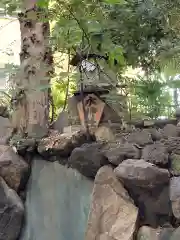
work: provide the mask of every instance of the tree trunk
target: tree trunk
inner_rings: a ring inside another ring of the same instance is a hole
[[[21,51],[20,56],[21,64],[19,73],[16,77],[15,84],[15,94],[14,101],[15,99],[14,105],[16,109],[13,115],[13,122],[14,126],[19,133],[31,137],[35,137],[40,138],[46,135],[48,131],[49,121],[49,97],[50,75],[52,71],[52,65],[53,61],[52,54],[49,44],[49,22],[46,20],[45,22],[46,17],[44,13],[35,7],[36,1],[34,0],[29,0],[24,2],[25,12],[19,14],[19,18],[21,34]]]

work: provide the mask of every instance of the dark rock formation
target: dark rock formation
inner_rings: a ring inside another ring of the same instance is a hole
[[[140,158],[140,149],[137,148],[134,144],[130,143],[109,142],[103,147],[103,151],[104,155],[108,158],[109,162],[113,164],[114,165],[118,166],[123,160],[128,159],[136,159]]]
[[[143,150],[142,151],[142,159],[144,159],[146,161],[154,164],[164,166],[162,165],[167,165],[168,161],[168,153],[167,149],[163,144],[159,142],[156,142],[153,144],[145,146]]]
[[[6,182],[9,186],[10,187],[16,191],[18,191],[21,181],[24,177],[29,172],[29,168],[26,162],[18,155],[14,152],[12,148],[6,145],[0,145],[0,176],[3,177]]]
[[[179,137],[180,135],[180,128],[172,124],[167,124],[162,130],[161,132],[164,138],[175,137]]]
[[[24,216],[24,208],[22,203],[20,199],[14,190],[10,189],[2,178],[0,178],[0,220],[1,218],[0,225],[0,239],[3,240],[16,240],[19,235],[21,228],[22,221]]]
[[[100,143],[92,143],[90,144],[85,144],[82,146],[73,150],[71,155],[68,161],[68,167],[74,168],[78,170],[79,172],[85,176],[90,178],[94,178],[97,172],[102,166],[107,165],[109,164],[108,160],[103,154],[101,148],[102,148],[102,144]]]
[[[115,170],[117,177],[121,179],[125,182],[131,182],[137,186],[147,188],[151,188],[159,185],[164,184],[169,182],[169,174],[168,170],[159,168],[152,164],[145,161],[141,159],[137,160],[132,159],[128,159],[120,164],[119,165]]]
[[[139,145],[140,146],[144,146],[148,144],[152,144],[153,142],[151,135],[147,130],[141,130],[143,131],[138,130],[140,131],[137,130],[137,131],[130,133],[126,138],[127,142],[131,143],[135,143]]]

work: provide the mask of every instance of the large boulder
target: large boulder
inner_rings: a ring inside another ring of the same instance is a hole
[[[147,130],[151,135],[153,141],[158,141],[162,138],[162,134],[161,131],[155,128],[148,128]]]
[[[95,132],[95,134],[94,132],[97,141],[114,141],[115,139],[115,134],[114,136],[113,132],[109,127],[105,126],[99,126],[97,130]]]
[[[0,115],[0,144],[6,144],[11,136],[12,134],[13,128],[12,128],[10,120],[7,118],[1,117]]]
[[[180,136],[180,129],[179,127],[172,124],[167,124],[162,130],[161,132],[164,138],[175,137],[176,137]]]
[[[114,173],[112,168],[108,166],[103,166],[98,172],[95,179],[93,192],[92,197],[91,206],[85,239],[86,240],[120,240],[129,240],[133,239],[133,235],[135,230],[138,212],[127,192],[122,185],[117,179]]]
[[[169,174],[168,170],[159,168],[152,164],[145,161],[141,159],[137,160],[132,159],[128,159],[120,164],[119,165],[115,170],[115,174],[116,174],[118,178],[122,179],[124,181],[131,182],[138,186],[151,188],[158,185],[164,184],[169,182]]]
[[[140,151],[134,144],[130,143],[110,142],[103,147],[103,152],[104,154],[112,164],[117,166],[118,165],[124,160],[127,159],[136,159],[140,158]]]
[[[6,145],[0,145],[0,176],[3,177],[6,182],[9,186],[10,187],[16,191],[18,191],[21,185],[29,173],[29,168],[27,163],[18,155],[14,152],[12,148]]]
[[[135,143],[139,145],[140,146],[144,146],[148,144],[152,144],[153,142],[151,134],[146,130],[139,130],[135,131],[126,136],[126,140],[130,143]]]
[[[87,139],[87,136],[85,132],[83,131],[79,131],[75,132],[67,133],[60,134],[60,133],[56,131],[52,131],[50,135],[50,136],[47,137],[42,139],[39,143],[38,146],[38,151],[40,154],[41,155],[49,160],[55,161],[60,157],[69,157],[74,148],[78,147],[87,142],[92,141],[92,137],[91,139]],[[57,156],[57,159],[55,158],[53,158]]]
[[[162,165],[167,165],[168,161],[168,154],[169,156],[167,149],[162,143],[158,142],[155,143],[150,145],[145,146],[145,147],[142,152],[142,159],[144,159],[146,161],[154,164],[164,166]]]
[[[85,144],[78,148],[76,148],[73,150],[71,155],[68,161],[68,166],[77,170],[83,175],[89,178],[94,178],[98,170],[103,166],[109,164],[108,159],[103,155],[102,150],[103,143],[98,143],[94,142],[96,143]]]
[[[18,237],[22,226],[22,222],[24,215],[24,208],[22,203],[20,199],[14,190],[10,189],[2,178],[0,176],[0,220],[1,218],[0,227],[0,239],[3,240],[17,240]]]
[[[172,210],[175,217],[179,219],[180,219],[180,177],[173,177],[172,179],[171,177],[170,184],[170,198],[172,206]]]

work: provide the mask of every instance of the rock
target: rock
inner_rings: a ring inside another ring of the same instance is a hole
[[[116,165],[116,166],[120,164],[123,160],[128,159],[136,159],[140,158],[140,150],[134,145],[130,143],[109,142],[103,148],[103,152],[104,154],[112,164]]]
[[[0,217],[1,221],[0,228],[0,239],[3,240],[17,240],[18,237],[21,229],[22,222],[24,215],[24,208],[22,203],[20,199],[14,190],[10,189],[2,178],[0,176]]]
[[[139,215],[141,224],[146,225],[148,225],[154,228],[156,228],[170,221],[172,215],[171,204],[169,196],[169,186],[168,184],[164,185],[159,185],[158,187],[150,188],[152,189],[138,187],[134,184],[132,183],[130,184],[126,182],[124,183],[130,195],[134,200],[136,204],[139,208]]]
[[[42,156],[51,160],[51,157],[57,156],[57,158],[60,157],[69,157],[74,148],[78,147],[85,143],[93,140],[94,139],[87,140],[87,137],[84,131],[80,131],[73,133],[67,133],[59,134],[58,132],[54,131],[52,131],[49,137],[45,138],[44,138],[39,142],[38,147],[38,151]]]
[[[139,230],[137,236],[137,240],[159,240],[160,231],[162,230],[158,229],[154,229],[150,227],[146,226],[142,226]]]
[[[17,136],[13,136],[10,141],[11,145],[12,146],[16,148],[17,153],[23,156],[25,156],[27,152],[30,153],[34,153],[36,151],[38,142],[36,139],[30,138],[21,138]]]
[[[110,128],[106,126],[100,126],[95,132],[95,136],[97,141],[102,140],[110,141],[114,141],[115,140],[115,136]]]
[[[158,129],[154,128],[148,128],[147,130],[151,135],[153,141],[158,141],[162,138],[162,134],[161,133]]]
[[[171,229],[170,227],[168,228],[163,228],[161,231],[159,238],[159,240],[170,240],[172,235],[173,235],[174,230],[171,226]]]
[[[171,170],[172,174],[177,176],[180,175],[180,155],[178,154],[172,154],[170,158],[171,160]]]
[[[137,237],[137,240],[170,240],[170,237],[172,236],[172,232],[175,230],[172,228],[159,228],[155,229],[147,226],[143,226],[139,229]]]
[[[10,187],[16,191],[18,191],[20,187],[20,186],[25,179],[29,172],[29,168],[27,163],[23,161],[23,160],[20,156],[15,153],[11,147],[4,145],[0,145],[0,176],[3,177],[6,182],[9,186]]]
[[[88,222],[86,235],[84,240],[113,240],[117,239],[126,240],[130,240],[132,239],[135,228],[138,212],[127,192],[122,185],[117,179],[114,173],[112,168],[108,166],[103,166],[98,172],[95,179],[93,192],[92,195],[91,207]]]
[[[11,136],[12,134],[13,129],[10,122],[8,118],[5,118],[0,116],[0,144],[6,144]]]
[[[145,146],[145,147],[142,151],[142,159],[143,159],[148,162],[158,165],[167,165],[168,161],[168,153],[167,149],[162,143],[156,142],[156,143],[149,145]]]
[[[139,145],[140,146],[144,146],[148,144],[152,144],[153,142],[151,135],[147,130],[143,130],[139,131],[136,131],[129,134],[126,138],[129,143],[135,143]]]
[[[170,137],[166,139],[163,139],[160,141],[164,144],[167,149],[169,153],[180,154],[180,137]]]
[[[172,124],[167,124],[162,130],[162,134],[164,138],[175,137],[176,137],[180,136],[180,128]]]
[[[171,177],[170,184],[170,198],[172,206],[172,210],[175,217],[179,219],[180,219],[180,177],[173,177],[172,179]]]
[[[140,160],[128,159],[120,164],[116,169],[115,167],[115,172],[118,178],[122,179],[124,181],[132,182],[136,185],[142,187],[147,187],[149,188],[169,182],[169,174],[168,170],[163,169],[156,167],[156,166],[141,159]]]
[[[1,105],[0,108],[0,116],[5,117],[3,118],[8,118],[9,116],[9,114],[7,106],[5,106]]]
[[[94,178],[98,170],[103,166],[109,164],[108,160],[103,154],[101,149],[102,149],[103,144],[99,143],[93,143],[89,144],[85,144],[82,146],[73,150],[71,155],[68,161],[68,166],[77,170],[83,175],[90,178]]]
[[[170,239],[168,240],[179,240],[180,238],[180,227],[176,229],[173,233]]]

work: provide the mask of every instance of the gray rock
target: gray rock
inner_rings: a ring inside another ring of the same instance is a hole
[[[148,144],[152,144],[153,142],[151,135],[147,130],[140,130],[142,131],[138,130],[140,131],[136,131],[129,134],[126,138],[129,143],[135,143],[139,145],[140,146],[144,146]]]
[[[173,233],[169,240],[179,240],[180,238],[180,227],[176,229]]]
[[[175,137],[176,137],[180,136],[180,129],[179,127],[172,124],[168,124],[161,130],[163,131],[161,131],[164,138]]]
[[[94,183],[74,170],[61,165],[57,162],[49,162],[36,157],[32,163],[32,173],[27,186],[26,207],[26,221],[20,240],[27,240],[83,240],[85,233],[90,205],[91,195]]]
[[[168,154],[169,156],[167,149],[162,143],[156,142],[156,143],[149,145],[145,146],[145,147],[142,152],[142,159],[143,159],[148,162],[158,165],[166,165],[168,162]]]
[[[168,183],[169,181],[169,174],[168,170],[163,169],[156,167],[156,166],[141,159],[141,160],[128,159],[120,164],[116,169],[115,167],[115,172],[118,177],[119,178],[125,181],[133,182],[136,185],[142,187],[146,187],[150,188],[160,184]]]
[[[151,136],[153,141],[158,141],[162,138],[162,134],[158,129],[154,128],[150,128],[146,130],[151,134]]]
[[[0,176],[0,220],[1,218],[0,225],[0,239],[3,240],[17,240],[18,237],[22,226],[22,222],[24,215],[24,208],[22,203],[20,199],[14,190],[10,189],[2,178]]]
[[[103,154],[101,148],[102,148],[102,144],[100,143],[92,143],[90,144],[85,144],[82,146],[73,150],[71,155],[68,161],[68,166],[72,168],[76,169],[82,174],[87,177],[92,178],[94,178],[97,172],[102,166],[107,165],[109,164],[108,160]]]
[[[157,228],[155,229],[147,226],[143,226],[139,229],[137,237],[137,240],[170,240],[170,237],[172,236],[172,232],[175,230],[172,228]]]
[[[116,166],[120,164],[123,160],[128,159],[136,159],[140,158],[140,150],[134,145],[130,143],[109,142],[103,148],[103,152],[104,154],[112,164],[116,165]]]
[[[166,139],[163,139],[160,141],[164,144],[167,149],[169,153],[180,154],[180,137],[170,137]]]
[[[25,179],[26,177],[29,173],[29,168],[27,163],[25,162],[24,161],[21,156],[17,155],[13,150],[12,148],[6,145],[0,145],[0,176],[3,177],[6,182],[9,186],[10,187],[16,191],[18,191],[20,187],[20,186]]]
[[[11,137],[13,129],[10,122],[8,118],[5,118],[0,116],[0,144],[6,144],[10,137]]]
[[[175,217],[179,219],[180,219],[180,177],[173,177],[172,179],[171,177],[170,184],[170,198],[172,206],[172,210]]]
[[[123,183],[133,198],[139,208],[140,220],[143,225],[148,225],[154,228],[161,226],[170,221],[172,215],[171,204],[169,196],[169,184],[164,185],[164,184],[150,189],[148,188],[144,188],[138,187],[134,184],[132,183],[128,183],[127,181]]]
[[[69,116],[67,112],[61,112],[58,117],[56,121],[54,122],[52,127],[54,128],[52,129],[58,130],[61,134],[63,131],[64,127],[68,127],[69,124],[68,117]]]
[[[159,229],[154,229],[150,227],[146,226],[142,226],[139,230],[137,236],[137,240],[159,240],[159,235],[161,230]]]

